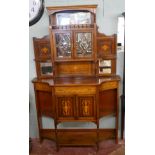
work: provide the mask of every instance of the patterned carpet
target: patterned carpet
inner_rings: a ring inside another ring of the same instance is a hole
[[[32,148],[30,154],[31,155],[125,155],[125,149],[124,142],[119,144],[114,144],[116,143],[112,140],[108,140],[104,141],[99,144],[99,149],[97,152],[96,147],[60,147],[59,152],[56,151],[56,149],[55,142],[54,142],[50,140],[42,140],[44,141],[40,144],[38,139],[32,139]]]

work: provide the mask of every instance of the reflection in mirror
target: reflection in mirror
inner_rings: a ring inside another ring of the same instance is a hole
[[[87,56],[85,57],[90,57],[92,54],[92,33],[76,33],[76,46],[77,56],[80,57]]]
[[[58,58],[71,57],[71,34],[69,33],[57,33],[55,34],[56,44],[56,55]]]
[[[56,16],[57,22],[56,20],[57,24],[58,25],[64,25],[79,24],[91,24],[91,13],[89,12],[75,12],[71,13],[57,13]]]
[[[107,74],[111,74],[111,68],[100,68],[100,73]]]
[[[41,73],[43,75],[52,75],[53,74],[52,69],[52,63],[47,61],[48,62],[42,62],[40,63]]]
[[[99,60],[99,66],[104,67],[111,67],[111,60]]]

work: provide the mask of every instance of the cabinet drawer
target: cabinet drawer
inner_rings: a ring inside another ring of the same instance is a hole
[[[90,86],[88,86],[84,87],[86,86],[83,86],[79,87],[56,87],[55,90],[55,94],[58,95],[66,95],[70,94],[68,95],[73,94],[79,94],[77,95],[82,94],[96,94],[96,87]]]
[[[52,91],[52,88],[47,84],[43,84],[37,83],[35,85],[34,84],[35,90],[44,91]]]
[[[118,82],[116,81],[112,81],[114,82],[110,82],[102,83],[100,87],[100,91],[104,90],[113,89],[118,87]]]

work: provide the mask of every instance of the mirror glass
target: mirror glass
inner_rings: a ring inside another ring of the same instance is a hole
[[[111,68],[100,68],[100,73],[107,74],[111,74]]]
[[[40,63],[41,73],[43,75],[52,75],[53,73],[52,68],[52,64],[49,60],[49,63],[48,61],[46,62],[42,62]]]
[[[99,66],[104,67],[111,67],[111,60],[99,60]]]
[[[57,23],[55,24],[60,25],[65,25],[80,24],[91,24],[91,13],[89,12],[75,12],[71,13],[57,13],[56,16],[56,21]]]

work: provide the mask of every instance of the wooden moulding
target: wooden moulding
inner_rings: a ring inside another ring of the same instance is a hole
[[[52,90],[52,89],[47,83],[43,84],[42,82],[42,84],[38,83],[35,83],[35,90],[46,91],[51,92]]]
[[[59,145],[66,146],[78,146],[91,145],[95,145],[97,141],[97,129],[57,129],[57,133],[59,144]],[[115,137],[116,129],[98,129],[99,133],[99,141],[105,140],[108,139],[114,139]],[[46,138],[49,139],[56,141],[55,130],[56,129],[41,129],[41,134],[40,134],[42,139]]]
[[[100,90],[100,91],[112,89],[114,89],[118,87],[118,82],[114,82],[116,81],[112,82],[106,82],[102,84],[101,83]]]
[[[97,5],[77,5],[75,6],[62,6],[64,7],[60,6],[56,6],[52,7],[54,6],[46,7],[46,8],[48,12],[49,16],[50,15],[57,12],[62,11],[68,10],[66,11],[71,10],[85,10],[89,11],[93,13],[97,13],[96,12]]]

